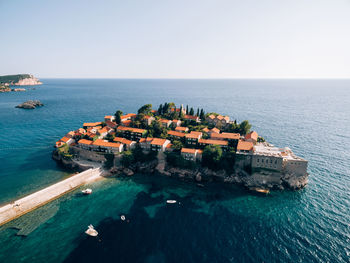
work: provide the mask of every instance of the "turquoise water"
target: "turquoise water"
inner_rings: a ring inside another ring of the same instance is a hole
[[[57,166],[50,156],[53,143],[68,131],[80,127],[84,121],[97,121],[119,109],[134,113],[140,105],[147,103],[157,105],[166,101],[172,101],[227,114],[239,121],[248,119],[256,130],[269,141],[278,146],[289,146],[299,155],[309,160],[310,179],[308,187],[298,192],[274,192],[268,197],[251,196],[239,187],[213,184],[202,189],[190,184],[166,178],[142,175],[122,180],[111,179],[93,184],[94,194],[83,198],[75,191],[42,208],[2,227],[0,231],[0,262],[127,262],[349,262],[350,216],[349,200],[350,152],[350,104],[350,80],[129,80],[43,79],[45,84],[27,92],[0,94],[0,203],[6,203],[66,177],[68,173]],[[29,99],[40,99],[46,106],[31,111],[13,108],[18,104]],[[82,233],[90,222],[101,232],[99,239],[88,238]],[[172,206],[164,203],[167,198],[175,198],[182,203]],[[119,214],[126,214],[129,223],[120,221]],[[17,232],[28,236],[16,236]]]

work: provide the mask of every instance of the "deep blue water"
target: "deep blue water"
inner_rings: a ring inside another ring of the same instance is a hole
[[[142,175],[122,180],[110,179],[93,184],[94,194],[84,198],[73,192],[51,203],[0,228],[0,262],[275,262],[349,262],[350,250],[350,195],[349,190],[350,162],[350,80],[131,80],[43,79],[44,85],[22,93],[5,93],[0,95],[0,204],[6,203],[66,177],[68,173],[61,169],[51,158],[52,144],[69,130],[78,129],[84,121],[99,121],[107,114],[112,114],[118,109],[128,112],[134,112],[144,103],[152,103],[155,108],[162,102],[171,101],[226,114],[239,121],[248,119],[256,130],[270,142],[278,146],[289,146],[297,154],[309,160],[309,185],[301,191],[274,192],[268,197],[254,196],[237,187],[230,185],[211,184],[204,188],[167,178]],[[14,109],[17,104],[29,99],[40,99],[46,106],[33,110]],[[89,223],[94,224],[100,234],[98,239],[87,238],[83,232]],[[12,227],[17,227],[30,234],[26,237],[18,236]],[[169,198],[177,199],[182,203],[171,206],[164,202]],[[120,214],[125,214],[130,222],[122,222],[119,218]]]

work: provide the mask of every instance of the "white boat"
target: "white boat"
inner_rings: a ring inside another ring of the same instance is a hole
[[[85,232],[87,235],[92,236],[94,237],[98,235],[98,232],[94,229],[93,225],[90,224],[88,227],[88,228]]]
[[[86,195],[88,195],[92,193],[92,189],[87,188],[87,189],[82,190],[82,193]]]
[[[122,216],[120,217],[122,221],[125,221],[126,217],[124,215],[120,215]]]
[[[166,202],[169,204],[173,204],[177,202],[176,200],[167,200]]]

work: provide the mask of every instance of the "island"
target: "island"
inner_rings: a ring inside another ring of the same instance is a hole
[[[0,92],[20,91],[24,91],[26,90],[22,88],[18,88],[12,89],[11,86],[26,86],[41,85],[42,83],[41,81],[32,75],[28,74],[18,74],[16,75],[10,75],[0,76]]]
[[[35,109],[36,107],[40,107],[44,105],[38,100],[29,100],[27,101],[22,103],[16,106],[16,108],[31,109]]]
[[[255,131],[251,131],[251,124],[246,120],[239,123],[228,116],[219,114],[215,112],[206,113],[203,109],[196,109],[182,106],[178,107],[173,103],[160,104],[157,110],[153,109],[151,104],[147,104],[139,108],[137,114],[133,113],[124,114],[120,109],[113,115],[105,116],[102,121],[84,123],[78,129],[70,131],[56,142],[52,157],[58,162],[72,169],[85,170],[93,167],[85,164],[94,163],[102,165],[113,175],[118,176],[140,174],[158,174],[193,181],[202,187],[205,182],[217,181],[242,185],[251,190],[259,192],[267,192],[271,189],[301,189],[308,183],[307,160],[296,156],[289,147],[279,148],[269,143]]]

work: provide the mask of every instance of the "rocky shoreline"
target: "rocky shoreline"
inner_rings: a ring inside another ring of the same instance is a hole
[[[109,171],[110,174],[114,176],[132,176],[138,173],[151,175],[153,174],[170,177],[202,184],[208,182],[219,182],[240,185],[250,190],[256,189],[277,190],[285,190],[283,189],[298,190],[304,188],[308,182],[308,175],[300,176],[280,174],[281,173],[271,173],[267,172],[250,174],[237,167],[233,173],[228,173],[227,171],[223,170],[214,171],[205,167],[201,167],[193,170],[174,167],[167,164],[162,154],[158,154],[157,159],[147,162],[136,162],[127,167],[118,164],[113,166]],[[81,166],[75,159],[67,160],[59,156],[56,150],[53,153],[53,158],[66,168],[77,171],[82,171],[92,167],[87,166]]]

